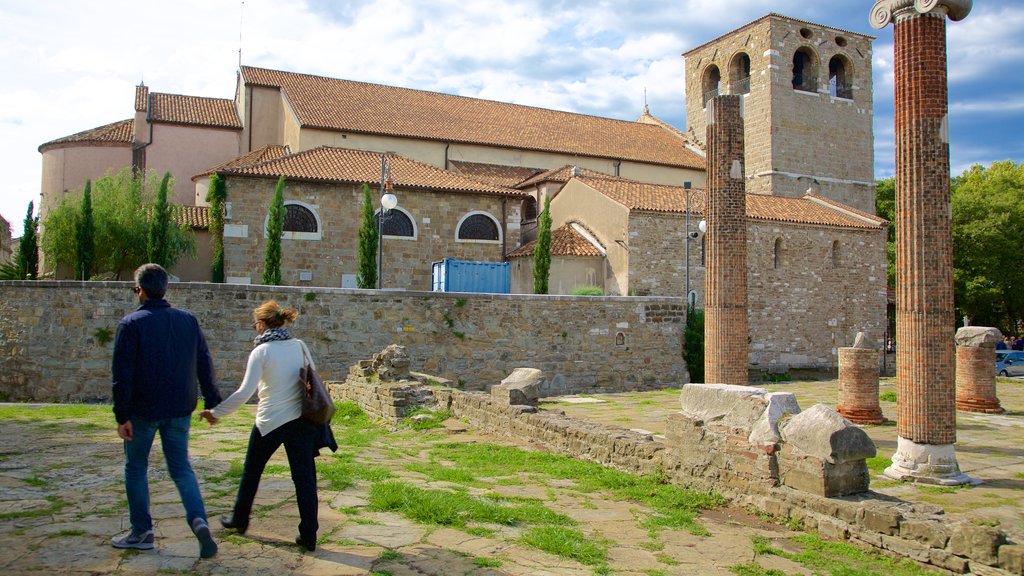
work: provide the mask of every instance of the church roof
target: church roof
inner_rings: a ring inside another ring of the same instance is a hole
[[[248,85],[280,88],[303,127],[424,139],[446,142],[465,143],[624,160],[686,168],[705,169],[704,157],[686,148],[684,140],[658,126],[446,94],[243,66],[240,72]]]
[[[551,232],[551,256],[577,256],[582,257],[603,256],[602,252],[589,240],[582,235],[572,224],[566,224]],[[508,254],[508,258],[529,257],[533,255],[537,241],[534,240]]]
[[[886,220],[814,194],[808,194],[799,198],[760,194],[746,194],[746,215],[750,219],[833,226],[849,228],[878,229],[886,224]],[[631,210],[685,214],[687,202],[687,190],[681,187],[643,183],[608,177],[599,178],[584,177],[578,178],[582,183]],[[705,190],[691,189],[689,193],[690,214],[704,215]]]
[[[577,171],[579,176],[590,177],[601,177],[614,178],[614,177],[604,173],[589,169],[577,167],[570,165],[566,165],[561,167],[542,172],[528,179],[521,182],[517,187],[521,188],[546,182],[557,182],[564,183],[569,181],[573,176],[573,170]],[[622,181],[629,181],[623,178]]]
[[[232,168],[244,166],[263,162],[283,157],[289,153],[289,149],[287,146],[275,145],[267,145],[208,169],[192,177],[193,180],[207,176]]]
[[[226,168],[217,172],[231,176],[246,176],[276,178],[283,175],[287,179],[322,182],[367,183],[373,187],[379,183],[381,170],[381,153],[324,146],[256,164]],[[416,189],[515,196],[526,196],[522,191],[493,185],[395,154],[390,154],[391,164],[391,173],[395,188]]]
[[[208,207],[188,205],[176,205],[171,207],[172,216],[177,223],[186,225],[193,229],[208,229],[210,224]]]
[[[84,143],[118,145],[131,145],[134,135],[134,119],[127,119],[83,131],[47,142],[39,146],[39,152],[43,152],[49,148],[55,148]]]
[[[234,100],[159,93],[150,93],[149,116],[152,122],[157,122],[201,126],[235,129],[241,129],[242,125],[238,115]]]
[[[453,160],[448,163],[455,172],[495,185],[507,187],[513,187],[543,171],[541,169],[526,167],[497,165]]]

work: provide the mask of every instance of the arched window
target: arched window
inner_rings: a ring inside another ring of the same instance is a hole
[[[416,231],[414,223],[410,215],[401,208],[396,207],[392,209],[384,216],[382,230],[384,236],[395,237],[416,238]],[[380,218],[380,211],[378,210],[375,217]]]
[[[840,266],[841,261],[840,244],[838,240],[832,242],[830,255],[832,268],[837,270]]]
[[[781,266],[782,262],[782,238],[776,238],[774,243],[773,256],[773,268],[778,270]]]
[[[796,90],[811,92],[817,92],[817,58],[814,52],[807,46],[799,48],[794,54],[793,61],[792,87]]]
[[[850,81],[850,75],[851,67],[846,58],[840,55],[836,55],[831,58],[829,62],[829,84],[830,96],[838,98],[853,99],[852,85]]]
[[[283,230],[287,232],[297,232],[314,233],[318,232],[319,228],[316,216],[310,208],[299,204],[285,204],[286,211]]]
[[[538,219],[538,204],[536,200],[533,196],[529,196],[524,200],[523,207],[523,222],[532,222]]]
[[[750,58],[745,52],[740,52],[734,56],[730,65],[730,94],[745,94],[749,93],[750,87]]]
[[[456,239],[464,241],[473,241],[496,242],[501,239],[500,232],[500,228],[496,219],[492,216],[483,212],[474,212],[466,215],[459,223],[457,229]]]
[[[702,81],[703,103],[705,107],[708,101],[718,95],[721,76],[719,69],[716,65],[710,65],[705,69]]]

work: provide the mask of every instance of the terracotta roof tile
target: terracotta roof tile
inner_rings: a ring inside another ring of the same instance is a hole
[[[132,143],[134,136],[134,119],[128,119],[105,125],[53,140],[39,146],[38,150],[42,152],[47,148],[83,143],[102,143],[128,145]]]
[[[171,94],[151,93],[149,113],[151,121],[158,122],[237,129],[241,129],[242,125],[238,115],[234,100],[229,99],[209,98]]]
[[[566,224],[551,232],[551,255],[556,256],[577,256],[582,257],[603,256],[602,252],[590,241],[581,234],[570,224]],[[509,254],[509,258],[532,256],[537,240],[533,240]]]
[[[759,194],[746,194],[746,216],[752,219],[855,228],[876,229],[885,225],[885,220],[813,194],[798,198]],[[641,183],[606,177],[602,178],[581,177],[581,182],[631,210],[682,213],[686,211],[686,190],[680,187]],[[705,191],[697,189],[690,189],[691,214],[704,214]]]
[[[468,143],[627,160],[698,169],[705,168],[704,158],[688,149],[679,138],[658,126],[445,94],[243,66],[241,70],[244,80],[251,85],[281,88],[303,126],[333,130],[402,136],[450,142]]]
[[[580,176],[599,178],[603,177],[610,178],[616,177],[586,168],[580,168],[570,165],[566,165],[561,167],[546,171],[538,174],[520,183],[517,187],[525,187],[546,182],[559,182],[564,183],[573,177],[573,170],[575,167]]]
[[[283,175],[288,179],[328,182],[368,183],[374,186],[380,182],[381,153],[330,147],[320,147],[260,163],[224,169],[217,172],[232,175],[276,178]],[[391,154],[391,173],[396,188],[418,189],[520,196],[527,195],[518,190],[492,185],[401,156]]]
[[[455,172],[495,185],[507,187],[514,187],[544,170],[526,167],[496,165],[461,161],[449,161]]]
[[[187,225],[193,229],[198,229],[203,230],[208,229],[210,224],[209,211],[209,207],[185,205],[176,205],[171,207],[172,212],[172,216],[177,223]]]
[[[255,164],[283,157],[289,153],[289,149],[287,146],[275,145],[269,145],[253,150],[243,155],[208,169],[192,177],[192,181],[215,173],[232,168]]]

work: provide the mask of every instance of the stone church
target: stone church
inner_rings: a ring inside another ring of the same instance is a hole
[[[705,102],[717,93],[742,94],[745,124],[751,363],[766,366],[831,366],[834,347],[844,345],[858,329],[880,335],[885,313],[885,222],[874,216],[871,69],[871,37],[772,13],[685,53],[687,130],[664,124],[647,110],[631,122],[430,92],[244,66],[240,67],[234,99],[201,98],[135,89],[135,116],[43,144],[42,211],[108,170],[127,166],[176,176],[176,202],[196,207],[188,213],[203,245],[207,186],[212,173],[224,176],[227,186],[224,241],[228,282],[260,283],[267,211],[277,178],[285,176],[286,223],[283,250],[283,282],[295,285],[355,287],[357,239],[365,183],[377,203],[383,156],[388,161],[398,204],[384,219],[382,285],[387,288],[431,290],[431,262],[445,258],[512,263],[514,292],[533,292],[528,262],[544,197],[550,197],[556,232],[553,245],[552,292],[567,293],[581,285],[596,285],[609,295],[686,296],[689,291],[699,304],[703,287],[702,240],[698,225],[703,215]],[[208,259],[173,270],[184,281],[207,281]]]

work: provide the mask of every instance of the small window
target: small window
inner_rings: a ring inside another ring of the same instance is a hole
[[[840,244],[838,240],[832,242],[831,249],[831,264],[833,269],[838,269],[840,266]]]
[[[836,45],[840,47],[844,47],[847,46],[848,42],[846,38],[840,36],[836,36],[835,41]]]
[[[700,266],[706,266],[706,235],[701,235],[701,245]]]
[[[773,256],[773,269],[780,269],[782,262],[782,239],[777,237],[774,243]]]
[[[829,90],[832,97],[838,98],[853,99],[852,89],[849,72],[850,68],[849,64],[844,57],[837,55],[830,59],[829,64]]]
[[[384,236],[415,238],[415,227],[409,215],[399,208],[395,208],[388,211],[383,219],[382,230]],[[380,217],[380,211],[378,210],[376,215],[379,220]]]
[[[805,46],[797,50],[794,54],[792,64],[793,68],[792,77],[792,85],[794,90],[813,92],[817,92],[817,59],[814,53],[810,48]]]
[[[286,232],[294,232],[315,233],[319,231],[317,219],[312,210],[302,205],[296,204],[285,204],[286,211],[283,230]]]
[[[523,207],[523,222],[532,222],[537,220],[538,214],[538,204],[535,198],[530,196],[524,200]]]
[[[457,236],[457,240],[484,241],[500,241],[500,231],[497,221],[489,215],[484,213],[472,213],[463,218],[458,227]]]
[[[705,70],[702,81],[703,101],[705,108],[708,101],[719,95],[719,87],[721,79],[721,74],[719,68],[715,65],[710,65]]]
[[[750,58],[746,53],[740,52],[734,57],[730,66],[730,94],[747,94],[750,90],[750,67],[751,65]]]
[[[809,39],[813,37],[813,33],[810,29],[804,28],[800,28],[800,36],[806,39]]]

